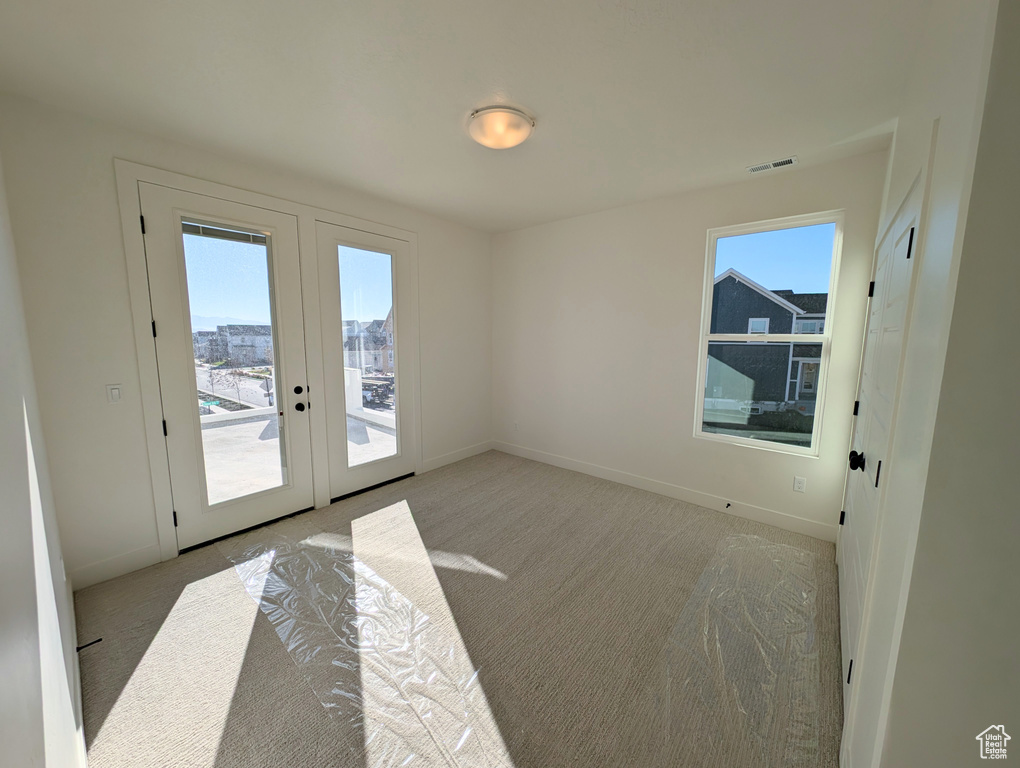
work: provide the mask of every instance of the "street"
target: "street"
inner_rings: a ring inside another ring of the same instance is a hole
[[[270,401],[265,388],[265,380],[246,376],[242,372],[229,369],[211,369],[205,364],[196,363],[195,369],[197,388],[203,391],[239,400],[245,404],[260,408],[270,406]]]

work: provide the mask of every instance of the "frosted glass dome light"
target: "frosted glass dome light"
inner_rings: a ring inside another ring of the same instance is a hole
[[[532,134],[536,121],[520,109],[504,106],[491,106],[473,111],[470,116],[469,133],[473,139],[484,146],[495,149],[511,148],[522,143]]]

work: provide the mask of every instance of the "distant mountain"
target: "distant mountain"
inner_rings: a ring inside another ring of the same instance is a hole
[[[200,316],[192,314],[191,319],[192,331],[215,331],[219,325],[270,325],[270,322],[265,320],[246,320],[230,317]]]

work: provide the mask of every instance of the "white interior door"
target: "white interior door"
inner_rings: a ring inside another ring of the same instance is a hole
[[[164,424],[179,548],[185,548],[312,506],[312,480],[299,265],[297,220],[294,216],[143,182],[139,189]]]
[[[417,352],[416,272],[408,242],[320,221],[316,223],[325,384],[325,399],[330,475],[330,496],[334,498],[411,473],[416,470],[417,440],[415,419]]]
[[[870,303],[858,397],[859,402],[845,495],[845,515],[838,539],[838,552],[844,694],[844,708],[848,709],[853,660],[857,654],[865,601],[879,521],[883,484],[892,468],[884,464],[892,438],[891,429],[896,407],[913,267],[913,245],[916,239],[921,193],[918,187],[905,202],[899,214],[879,245],[876,255],[873,296]]]

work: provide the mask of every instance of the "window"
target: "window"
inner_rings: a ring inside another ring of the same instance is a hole
[[[710,230],[709,240],[696,430],[696,436],[744,444],[765,445],[796,453],[817,453],[826,365],[829,352],[830,298],[834,289],[843,217],[837,212]]]
[[[824,324],[824,320],[815,318],[816,319],[800,319],[796,320],[795,325],[794,332],[800,334],[818,334],[823,332]]]

